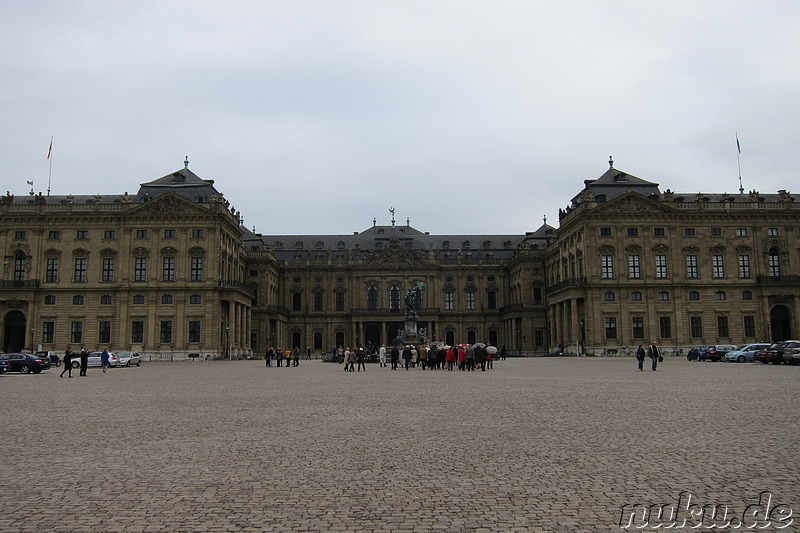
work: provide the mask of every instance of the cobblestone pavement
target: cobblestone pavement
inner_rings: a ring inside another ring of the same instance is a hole
[[[495,531],[580,532],[621,531],[622,505],[675,503],[684,490],[700,505],[726,505],[739,516],[767,490],[773,500],[800,513],[800,440],[798,436],[800,367],[700,362],[671,357],[655,371],[638,372],[631,358],[527,358],[497,362],[492,372],[394,371],[370,363],[366,372],[346,373],[339,364],[303,360],[298,368],[265,368],[264,361],[145,363],[139,368],[89,370],[88,378],[59,378],[56,368],[38,375],[0,375],[2,410],[0,486],[0,532],[255,532],[259,531],[486,532]],[[800,515],[785,530],[800,531]]]

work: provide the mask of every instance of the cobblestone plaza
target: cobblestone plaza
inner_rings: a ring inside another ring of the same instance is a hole
[[[694,362],[671,356],[655,371],[638,372],[633,358],[525,358],[496,362],[494,370],[483,372],[390,370],[371,363],[363,373],[345,373],[338,364],[302,360],[298,368],[265,368],[263,361],[145,363],[139,368],[89,370],[87,379],[60,377],[55,368],[38,375],[0,375],[3,411],[0,532],[219,532],[270,531],[473,532],[508,531],[575,532],[619,531],[623,506],[669,504],[688,492],[698,505],[725,505],[738,517],[767,491],[773,504],[800,511],[798,416],[800,367]],[[793,520],[784,531],[798,531],[800,516]],[[760,530],[778,530],[776,523]]]

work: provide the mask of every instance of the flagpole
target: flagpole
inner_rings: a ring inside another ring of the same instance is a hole
[[[52,164],[53,158],[52,159],[52,154],[53,136],[51,136],[51,141],[49,151],[48,149],[49,169],[48,181],[47,196],[51,195],[50,194],[51,188]]]
[[[742,183],[741,169],[740,160],[740,156],[741,150],[739,141],[738,136],[738,132],[735,132],[735,135],[737,147],[737,163],[739,175],[739,188],[740,194],[743,194],[744,190]]]

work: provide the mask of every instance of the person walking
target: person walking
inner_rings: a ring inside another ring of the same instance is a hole
[[[445,359],[447,363],[447,370],[452,372],[456,356],[452,346],[448,346],[445,353]]]
[[[656,342],[652,342],[651,346],[649,350],[649,355],[651,359],[652,363],[652,371],[656,371],[659,360],[661,356],[657,347]]]
[[[82,348],[80,354],[80,371],[79,376],[87,377],[88,362],[89,352],[86,348]]]
[[[72,359],[73,353],[71,349],[67,348],[65,351],[63,362],[64,366],[60,375],[63,378],[64,373],[67,372],[69,378],[71,378],[72,364]]]
[[[466,350],[464,346],[460,345],[457,350],[457,354],[458,366],[459,370],[463,371],[466,370]]]
[[[356,353],[357,367],[357,371],[361,371],[362,367],[365,372],[366,371],[365,362],[366,355],[363,347],[359,347]]]
[[[636,358],[638,362],[638,369],[639,371],[643,371],[643,363],[645,359],[645,350],[641,344],[640,344],[636,352]]]
[[[393,345],[390,352],[391,370],[397,370],[400,356],[400,353],[397,345]]]
[[[474,345],[466,345],[465,352],[466,350],[466,365],[468,371],[475,371],[475,349]]]
[[[110,365],[110,355],[107,349],[104,349],[101,355],[101,358],[102,370],[105,374]]]
[[[412,354],[412,349],[410,345],[406,345],[403,351],[403,357],[406,371],[407,370],[408,371],[411,364]]]
[[[381,346],[379,350],[379,357],[380,367],[386,367],[386,359],[387,353],[385,345],[381,345]]]
[[[292,362],[292,366],[295,367],[299,366],[300,353],[300,349],[296,346],[293,350],[291,356]]]

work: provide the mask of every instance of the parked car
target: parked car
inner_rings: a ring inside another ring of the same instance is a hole
[[[51,366],[58,367],[61,365],[61,359],[55,351],[39,351],[35,354],[40,357],[45,357],[49,359],[51,363]]]
[[[710,346],[705,357],[705,358],[715,362],[721,361],[724,356],[729,352],[738,349],[738,346],[734,345],[723,345],[722,344],[718,345]]]
[[[102,363],[101,359],[102,351],[96,351],[89,354],[87,365],[89,367],[101,367]],[[109,352],[109,366],[114,367],[119,366],[119,358],[115,352]],[[80,354],[76,352],[73,356],[71,364],[73,369],[80,368]]]
[[[783,347],[783,356],[782,354],[783,361],[790,365],[795,365],[800,364],[800,341],[787,341]]]
[[[749,344],[742,347],[737,350],[730,351],[723,356],[723,361],[732,362],[750,362],[754,361],[754,353],[768,349],[770,345],[769,343],[752,343],[754,344]]]
[[[800,343],[800,341],[791,341],[783,341],[775,343],[765,350],[754,353],[754,361],[760,362],[764,364],[772,363],[778,365],[782,363],[783,361],[784,346],[789,343]]]
[[[9,371],[9,366],[8,362],[4,360],[0,360],[0,374],[4,373],[8,371]]]
[[[696,346],[691,348],[687,354],[687,358],[689,361],[694,360],[703,361],[709,348],[708,346]]]
[[[8,353],[0,355],[0,360],[5,361],[9,367],[8,371],[16,372],[20,372],[24,374],[31,373],[37,374],[50,368],[51,364],[49,359],[28,353]]]
[[[138,353],[127,351],[116,352],[116,356],[118,357],[118,364],[121,366],[141,366],[142,360],[142,356]]]

